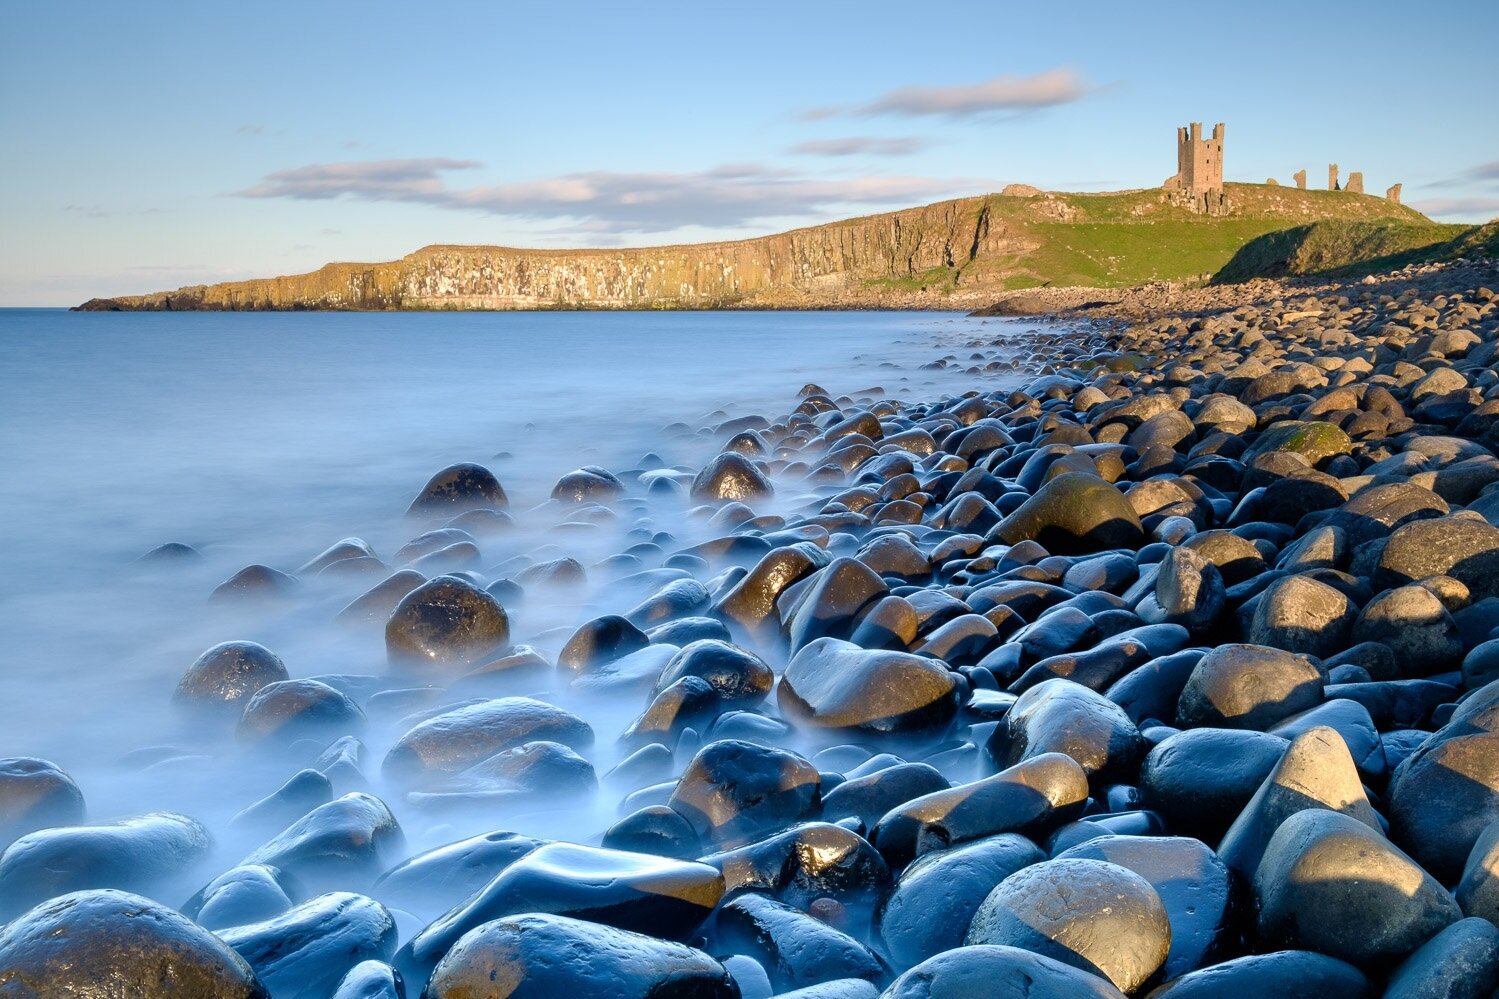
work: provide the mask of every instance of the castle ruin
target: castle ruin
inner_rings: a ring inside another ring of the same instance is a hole
[[[1194,122],[1177,130],[1178,171],[1164,182],[1165,200],[1200,214],[1225,215],[1230,211],[1223,180],[1224,123],[1215,123],[1210,137],[1204,138],[1202,122]],[[1339,165],[1331,162],[1328,166],[1328,191],[1365,194],[1363,172],[1350,172],[1345,185],[1339,183]],[[1292,177],[1298,190],[1307,190],[1307,170],[1301,168]],[[1385,191],[1386,200],[1400,204],[1401,185],[1397,183]],[[1266,181],[1267,185],[1280,186],[1272,177]]]
[[[1171,200],[1180,202],[1193,211],[1211,215],[1224,214],[1229,210],[1223,184],[1223,154],[1225,126],[1222,122],[1215,124],[1210,138],[1203,138],[1201,122],[1195,122],[1177,130],[1178,171],[1162,185],[1166,190],[1176,192]]]

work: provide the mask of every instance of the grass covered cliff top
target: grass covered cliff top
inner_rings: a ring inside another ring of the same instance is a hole
[[[89,302],[86,309],[366,309],[968,307],[998,293],[1041,287],[1125,287],[1159,281],[1192,283],[1311,273],[1421,252],[1467,238],[1472,227],[1439,225],[1414,210],[1377,196],[1269,185],[1228,184],[1229,212],[1220,216],[1195,215],[1158,188],[1106,193],[988,194],[736,241],[636,248],[545,250],[435,244],[385,264],[335,263],[308,274],[227,283]]]

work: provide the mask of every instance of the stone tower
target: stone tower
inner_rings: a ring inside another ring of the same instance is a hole
[[[1349,174],[1344,190],[1348,192],[1362,194],[1364,193],[1362,172],[1354,171]]]
[[[1390,201],[1397,204],[1401,203],[1401,198],[1402,184],[1397,183],[1386,190],[1386,198]]]
[[[1341,189],[1339,183],[1339,168],[1337,163],[1329,164],[1328,171],[1328,191],[1338,191]]]
[[[1209,214],[1220,214],[1227,210],[1223,181],[1223,154],[1225,126],[1222,122],[1215,124],[1210,138],[1203,138],[1201,122],[1196,122],[1177,130],[1178,171],[1162,185],[1169,191],[1182,193],[1172,200],[1180,200],[1194,211]]]

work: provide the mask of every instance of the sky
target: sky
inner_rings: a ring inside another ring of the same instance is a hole
[[[1299,167],[1320,187],[1329,161],[1362,173],[1371,194],[1402,181],[1405,201],[1444,221],[1481,221],[1499,215],[1499,4],[1489,0],[1342,3],[960,2],[638,3],[362,2],[54,2],[0,4],[0,306],[70,305],[95,297],[310,270],[332,260],[391,260],[433,242],[547,247],[637,245],[737,238],[1026,183],[1049,189],[1091,191],[1157,186],[1175,170],[1174,129],[1191,121],[1226,121],[1225,178],[1288,183]]]

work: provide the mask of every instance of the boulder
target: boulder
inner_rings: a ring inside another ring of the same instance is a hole
[[[879,983],[885,978],[883,966],[873,953],[856,939],[794,907],[759,894],[746,893],[725,904],[715,916],[716,939],[721,948],[753,958],[764,967],[776,989],[789,990],[851,977]]]
[[[456,774],[500,752],[538,740],[557,742],[576,750],[586,750],[593,744],[593,730],[578,717],[558,707],[531,698],[509,697],[482,701],[436,715],[414,726],[397,740],[384,759],[382,770],[388,778],[415,783],[434,776]]]
[[[754,462],[742,454],[732,451],[726,451],[715,458],[698,473],[691,486],[690,493],[694,500],[709,502],[736,501],[750,503],[772,497],[775,491],[769,480]]]
[[[142,897],[117,890],[91,890],[62,895],[39,905],[0,928],[0,994],[19,999],[161,999],[164,983],[170,983],[172,995],[218,999],[270,999],[270,994],[245,961],[226,944],[174,910]]]
[[[392,663],[409,668],[440,668],[473,665],[509,641],[509,621],[505,610],[491,594],[457,576],[439,576],[406,593],[397,604],[386,625],[385,633],[387,653]]]
[[[1038,953],[1090,973],[1103,974],[1122,992],[1133,993],[1160,971],[1167,957],[1172,940],[1169,916],[1158,894],[1144,878],[1120,866],[1103,861],[1084,859],[1055,859],[1021,869],[996,887],[974,915],[966,940],[967,944],[1010,946]]]
[[[24,834],[52,826],[71,825],[81,822],[84,816],[84,799],[81,791],[70,775],[49,761],[33,758],[0,758],[0,849]]]
[[[393,916],[381,903],[362,895],[346,892],[324,894],[266,921],[219,931],[218,936],[244,958],[276,999],[323,999],[333,993],[353,967],[366,960],[388,960],[395,951],[397,931]]]
[[[820,805],[820,775],[814,766],[794,753],[735,740],[719,740],[702,747],[687,766],[671,794],[669,805],[684,816],[703,839],[730,847],[815,815]]]
[[[1323,658],[1328,657],[1348,647],[1350,635],[1359,610],[1343,592],[1307,575],[1289,575],[1270,583],[1258,599],[1247,636],[1252,644]]]
[[[1387,965],[1403,959],[1462,916],[1457,903],[1434,878],[1362,821],[1331,811],[1311,807],[1288,817],[1273,834],[1252,880],[1259,909],[1258,924],[1261,940],[1269,946],[1303,947],[1359,965]]]
[[[1187,974],[1150,992],[1147,999],[1219,999],[1226,996],[1260,996],[1278,999],[1372,999],[1374,994],[1367,977],[1357,968],[1342,960],[1306,950],[1284,950],[1240,957]]]
[[[1014,947],[981,945],[960,947],[932,957],[898,977],[882,995],[882,999],[1122,999],[1124,994],[1103,977],[1079,969],[1045,955]]]
[[[740,990],[723,966],[700,951],[684,945],[563,916],[528,914],[486,922],[461,938],[436,967],[423,994],[428,999],[659,999],[678,995],[695,999],[740,999]]]
[[[991,533],[995,539],[1011,545],[1028,540],[1037,542],[1052,554],[1085,554],[1119,548],[1137,549],[1143,543],[1144,533],[1139,519],[1129,501],[1112,485],[1098,476],[1083,472],[1068,472],[1051,479],[995,527]]]
[[[987,743],[987,750],[1000,769],[1049,753],[1060,753],[1074,759],[1091,779],[1129,779],[1147,748],[1135,725],[1119,706],[1091,689],[1060,677],[1042,682],[1021,694],[999,723]]]
[[[1325,681],[1319,669],[1302,656],[1269,647],[1248,644],[1218,645],[1199,661],[1189,677],[1178,704],[1177,723],[1185,727],[1204,726],[1264,730],[1291,715],[1321,703]]]
[[[939,661],[903,652],[863,649],[853,644],[833,638],[819,638],[797,651],[787,666],[776,693],[782,714],[795,722],[821,729],[846,729],[873,735],[944,729],[956,715],[958,697],[955,676]]]
[[[289,674],[282,660],[268,649],[254,642],[235,641],[221,643],[205,651],[188,669],[180,680],[173,696],[174,702],[188,706],[239,710],[254,693],[268,684],[289,679]]]
[[[491,471],[480,465],[472,463],[458,463],[439,471],[430,479],[410,505],[407,512],[408,516],[450,516],[477,508],[502,509],[508,506],[508,499],[500,483]]]

